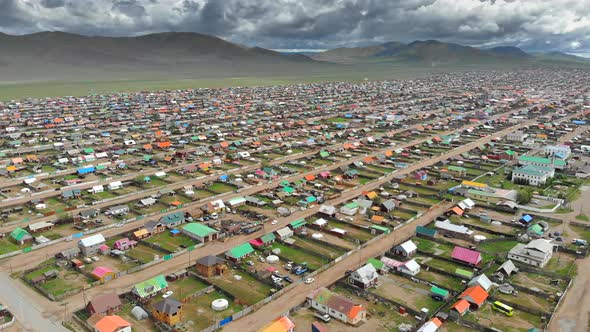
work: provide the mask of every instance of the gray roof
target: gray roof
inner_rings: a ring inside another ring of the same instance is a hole
[[[225,260],[216,256],[210,255],[201,258],[197,260],[197,264],[207,266],[212,266],[225,263]]]
[[[508,275],[509,275],[513,272],[517,272],[518,270],[514,264],[511,260],[508,260],[502,264],[495,272],[500,272],[498,271],[502,270]]]
[[[176,300],[171,298],[167,298],[155,304],[154,303],[154,308],[160,312],[161,312],[168,314],[173,314],[179,311],[182,306],[182,303]]]

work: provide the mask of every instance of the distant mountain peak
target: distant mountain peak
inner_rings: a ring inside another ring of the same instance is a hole
[[[486,51],[495,54],[505,56],[527,57],[531,57],[531,55],[525,52],[521,49],[515,46],[498,46],[488,49],[484,50]]]

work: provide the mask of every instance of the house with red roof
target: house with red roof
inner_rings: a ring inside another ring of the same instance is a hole
[[[116,276],[115,272],[111,269],[110,268],[101,266],[98,266],[93,269],[91,273],[92,277],[99,281],[104,282],[106,282],[116,278]]]
[[[476,285],[468,288],[458,297],[466,301],[470,304],[470,310],[476,310],[480,308],[485,302],[489,296],[488,292],[486,292],[480,285]]]
[[[451,255],[452,258],[456,260],[470,265],[477,266],[481,263],[482,259],[481,253],[477,252],[477,251],[458,246],[455,246]]]

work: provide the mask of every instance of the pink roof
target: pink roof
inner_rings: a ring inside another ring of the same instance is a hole
[[[264,244],[262,240],[258,239],[254,239],[249,241],[250,244],[256,247],[259,247],[263,245]]]
[[[264,175],[265,173],[263,170],[259,169],[255,171],[255,174],[258,175]]]
[[[106,250],[110,248],[105,244],[104,244],[100,246],[99,249],[100,250]]]
[[[268,266],[266,269],[267,271],[272,272],[276,271],[278,269],[272,266]]]
[[[95,268],[94,268],[92,272],[92,275],[99,277],[103,277],[104,276],[108,273],[113,273],[113,272],[110,268],[99,266]]]
[[[456,259],[470,264],[475,265],[479,264],[481,261],[481,255],[479,252],[465,248],[457,246],[455,246],[451,255],[453,259]]]
[[[396,268],[400,266],[404,265],[404,263],[387,257],[382,257],[381,260],[385,265],[389,267]]]

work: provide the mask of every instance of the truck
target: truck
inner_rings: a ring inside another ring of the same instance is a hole
[[[573,244],[581,246],[586,246],[588,245],[588,241],[587,241],[583,239],[573,239],[572,242]]]

